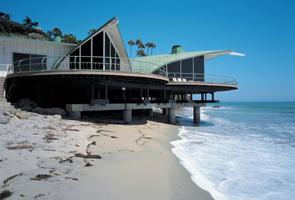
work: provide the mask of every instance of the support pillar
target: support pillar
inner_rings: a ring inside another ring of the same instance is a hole
[[[215,93],[211,93],[212,101],[215,101],[214,94]]]
[[[149,109],[148,111],[148,115],[149,117],[153,117],[153,109]]]
[[[123,119],[126,123],[130,123],[132,120],[132,110],[130,109],[125,109],[123,112]]]
[[[108,99],[108,85],[105,85],[105,99]]]
[[[193,109],[193,121],[195,124],[199,124],[200,122],[200,106],[194,106]]]
[[[166,116],[167,114],[168,116],[168,108],[163,108],[162,111],[162,115]]]
[[[94,100],[94,91],[95,87],[94,84],[91,84],[90,89],[90,102],[93,98]]]
[[[175,124],[176,122],[175,111],[175,107],[170,107],[172,108],[168,108],[168,122],[172,124]]]
[[[69,113],[69,117],[72,119],[79,120],[81,119],[81,112],[75,111],[70,111]]]

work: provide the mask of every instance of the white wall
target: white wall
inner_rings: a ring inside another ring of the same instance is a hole
[[[62,56],[66,54],[77,45],[72,44],[62,43],[61,43],[49,41],[38,40],[21,38],[17,37],[6,37],[0,36],[0,64],[12,64],[13,60],[12,56],[14,52],[15,53],[21,53],[38,54],[45,55],[48,57],[58,57]]]

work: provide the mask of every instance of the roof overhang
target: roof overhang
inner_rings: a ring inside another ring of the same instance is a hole
[[[210,51],[203,51],[183,52],[175,54],[164,54],[160,55],[150,56],[141,57],[133,59],[133,60],[140,61],[148,63],[150,63],[150,73],[154,72],[156,70],[161,67],[163,67],[171,63],[176,62],[182,60],[190,59],[196,57],[204,56],[205,61],[208,60],[221,56],[225,55],[238,56],[245,56],[245,54],[236,52],[229,50],[214,50]],[[137,64],[132,66],[134,71],[138,71],[135,69],[139,68],[143,68],[139,64],[141,63],[139,62],[134,62]]]

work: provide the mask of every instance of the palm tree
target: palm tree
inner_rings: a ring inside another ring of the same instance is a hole
[[[136,44],[135,43],[133,40],[129,40],[131,41],[128,41],[129,46],[130,44],[130,49],[129,56],[132,57],[132,46]]]
[[[152,42],[151,44],[151,42],[147,42],[145,45],[147,48],[147,53],[145,54],[149,55],[149,51],[151,47]]]
[[[137,55],[137,56],[142,57],[142,56],[146,56],[146,55],[144,51],[145,45],[142,43],[140,43],[136,46],[138,46]]]
[[[141,39],[137,39],[135,42],[136,45],[142,44],[142,43]]]
[[[142,57],[146,56],[145,51],[143,49],[139,49],[137,52],[137,55],[138,57]]]
[[[51,32],[54,37],[59,37],[57,36],[61,37],[62,35],[62,33],[60,29],[56,27],[54,28],[53,29]]]
[[[139,44],[138,45],[138,49],[144,49],[145,47],[146,46],[142,43],[141,43]]]
[[[156,44],[152,42],[151,43],[151,48],[150,46],[151,50],[151,54],[152,56],[153,50],[156,46]]]

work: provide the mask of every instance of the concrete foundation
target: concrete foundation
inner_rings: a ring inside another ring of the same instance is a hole
[[[132,110],[130,109],[126,109],[124,110],[123,111],[123,120],[128,123],[132,122]]]
[[[193,109],[193,121],[195,124],[199,124],[200,122],[200,106],[194,106]]]
[[[71,111],[69,112],[69,116],[71,119],[75,119],[80,120],[81,118],[81,112],[75,111]]]
[[[173,108],[168,108],[168,122],[172,124],[175,124],[176,122],[175,111],[175,107],[171,107]]]
[[[163,113],[163,115],[167,116],[168,122],[175,125],[176,121],[175,112],[176,108],[187,107],[193,107],[194,109],[193,117],[194,121],[196,124],[200,123],[200,106],[204,106],[204,104],[196,103],[192,102],[182,103],[175,103],[175,101],[172,101],[168,103],[160,103],[162,104],[154,103],[142,104],[130,103],[124,104],[126,103],[110,104],[96,104],[92,105],[86,104],[68,104],[66,105],[66,109],[70,114],[71,117],[75,119],[80,119],[81,117],[81,112],[86,111],[103,111],[118,110],[122,110],[123,112],[123,120],[129,124],[132,120],[132,110],[140,110],[138,109],[148,110],[149,116],[153,116],[153,108],[162,109]]]

